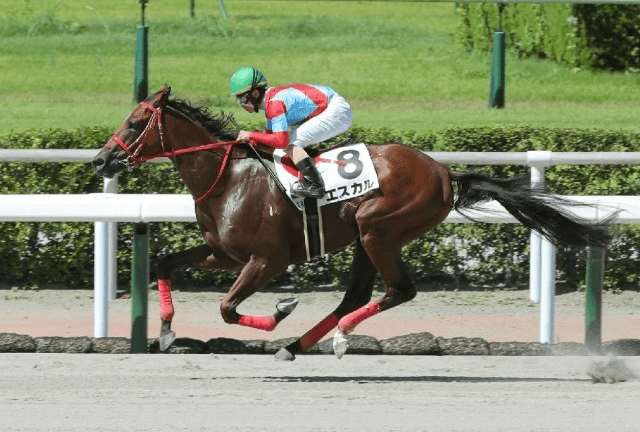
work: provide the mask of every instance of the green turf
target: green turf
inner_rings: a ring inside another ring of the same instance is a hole
[[[522,60],[508,54],[506,65],[506,110],[487,109],[491,53],[466,53],[456,41],[457,17],[451,3],[337,2],[288,2],[224,0],[230,20],[223,20],[216,0],[196,0],[196,19],[189,18],[188,0],[149,1],[146,19],[150,27],[149,64],[150,92],[168,83],[175,93],[218,109],[234,112],[239,120],[256,122],[256,117],[240,111],[228,94],[228,78],[237,67],[250,64],[260,67],[272,83],[313,82],[332,85],[352,103],[357,125],[424,131],[452,125],[527,124],[558,127],[594,127],[638,130],[640,75],[574,71],[544,60]],[[4,0],[0,20],[0,103],[0,132],[49,127],[71,128],[84,125],[118,125],[132,108],[135,30],[141,16],[138,1],[91,2],[76,0]]]

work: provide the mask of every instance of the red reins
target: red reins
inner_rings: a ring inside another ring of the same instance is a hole
[[[142,133],[132,144],[128,146],[118,137],[114,134],[112,138],[129,156],[129,158],[133,164],[138,165],[149,160],[162,157],[172,157],[190,153],[214,149],[225,146],[227,146],[221,165],[219,172],[214,182],[208,190],[201,196],[193,199],[198,203],[209,197],[213,192],[220,182],[229,159],[234,145],[242,143],[241,141],[235,141],[208,143],[199,146],[180,149],[165,150],[162,123],[162,108],[155,107],[143,101],[139,104],[153,112],[152,116],[146,126]],[[157,123],[163,152],[158,154],[141,156],[139,154],[143,146],[141,143],[146,135]],[[139,145],[134,151],[130,150],[137,144]]]

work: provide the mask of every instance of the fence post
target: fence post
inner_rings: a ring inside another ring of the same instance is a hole
[[[529,285],[530,289],[530,298],[534,303],[540,303],[541,280],[540,278],[542,262],[541,252],[542,238],[539,232],[532,230],[530,236],[530,281]],[[531,186],[534,188],[544,188],[545,178],[545,166],[533,165],[535,166],[531,166]]]
[[[229,17],[224,4],[223,1],[224,0],[217,0],[220,11],[223,18],[223,19],[227,20]]]
[[[102,338],[108,336],[108,320],[109,300],[115,299],[117,294],[117,263],[116,259],[117,251],[117,222],[101,222],[99,221],[94,223],[94,338]],[[117,175],[110,179],[105,178],[103,181],[103,193],[116,193],[118,181]]]
[[[136,39],[135,62],[134,91],[134,98],[135,102],[140,102],[146,99],[148,92],[148,27],[145,23],[145,8],[148,0],[140,0],[141,8],[141,25],[136,26]]]
[[[135,229],[133,251],[131,291],[132,307],[132,328],[131,347],[132,353],[145,353],[147,346],[147,322],[149,271],[148,254],[148,244],[149,240],[148,231],[148,224],[144,223],[137,223]]]
[[[489,108],[504,108],[505,104],[505,34],[502,30],[502,11],[504,7],[504,3],[498,3],[499,15],[499,29],[494,34],[493,45],[492,68],[490,85],[489,104]]]
[[[585,344],[588,348],[598,350],[601,343],[601,319],[602,313],[601,306],[605,259],[605,252],[603,248],[589,247],[586,274],[586,307],[585,316],[586,320],[585,325]]]
[[[546,238],[542,238],[539,233],[532,231],[530,245],[530,299],[540,303],[540,343],[553,343],[554,333],[555,274],[555,248]],[[531,169],[531,188],[544,189],[544,177],[545,167],[552,165],[552,151],[527,151],[527,162]]]
[[[540,308],[540,343],[547,343],[552,344],[554,339],[555,303],[555,248],[553,244],[546,239],[542,239],[541,251],[542,263],[540,279],[541,283]]]
[[[108,300],[115,300],[117,296],[117,238],[118,222],[108,222],[106,227],[107,231],[107,266]],[[117,193],[118,179],[117,173],[113,178],[110,179],[105,177],[103,184],[103,193]]]
[[[542,267],[549,264],[549,257],[542,254],[542,246],[543,242],[548,240],[542,238],[538,232],[532,230],[530,238],[530,299],[539,304],[541,300],[541,289],[542,283],[541,279]],[[527,151],[527,163],[530,167],[531,177],[531,188],[544,189],[545,185],[545,168],[551,165],[552,151]]]
[[[108,260],[108,231],[106,222],[95,222],[94,225],[94,338],[103,338],[108,336]]]

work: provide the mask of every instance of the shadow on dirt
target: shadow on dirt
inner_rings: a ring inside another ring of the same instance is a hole
[[[262,382],[289,382],[294,383],[303,382],[316,383],[333,382],[338,383],[351,382],[364,384],[371,383],[384,383],[413,382],[472,383],[517,383],[532,382],[536,383],[549,382],[591,382],[591,379],[571,378],[555,378],[533,377],[490,377],[458,376],[350,376],[282,376],[280,377],[263,377]]]

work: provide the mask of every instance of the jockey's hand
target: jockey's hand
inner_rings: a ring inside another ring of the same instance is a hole
[[[246,142],[248,142],[250,138],[250,132],[245,130],[240,130],[237,137],[237,141]]]

